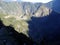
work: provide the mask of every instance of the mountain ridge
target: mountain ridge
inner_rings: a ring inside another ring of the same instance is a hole
[[[0,13],[3,13],[9,15],[30,15],[28,14],[32,15],[36,13],[36,10],[37,12],[39,8],[44,5],[44,6],[49,8],[50,7],[51,9],[52,5],[50,5],[51,3],[46,4],[44,3],[45,4],[41,3],[36,3],[24,2],[15,2],[17,1],[13,2],[9,2],[1,1],[0,4]],[[48,6],[49,5],[51,6]]]

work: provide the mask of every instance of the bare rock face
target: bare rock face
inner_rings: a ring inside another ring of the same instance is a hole
[[[53,10],[58,13],[60,13],[60,0],[53,0]]]
[[[49,15],[49,14],[51,11],[52,10],[47,7],[43,5],[35,12],[37,13],[33,14],[37,17],[41,17]]]

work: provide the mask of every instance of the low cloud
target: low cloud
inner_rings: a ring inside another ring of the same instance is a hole
[[[20,1],[29,2],[41,2],[46,3],[50,1],[53,1],[51,0],[22,0]]]

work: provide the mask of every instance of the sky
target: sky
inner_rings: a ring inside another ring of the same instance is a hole
[[[46,3],[51,1],[53,0],[4,0],[7,1],[18,1],[29,2],[33,2],[34,3],[39,2]]]

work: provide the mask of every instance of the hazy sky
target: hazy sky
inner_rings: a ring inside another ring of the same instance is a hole
[[[51,0],[5,0],[8,1],[18,1],[29,2],[33,2],[33,3],[37,2],[41,2],[46,3],[50,1],[53,1]]]

